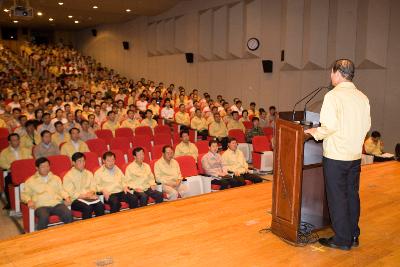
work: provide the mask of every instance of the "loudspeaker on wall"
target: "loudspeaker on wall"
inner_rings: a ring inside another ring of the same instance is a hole
[[[264,73],[272,73],[273,71],[273,61],[271,60],[262,60],[262,64]]]
[[[123,41],[123,48],[126,50],[130,49],[129,48],[129,42],[127,41]]]
[[[193,53],[185,53],[187,63],[193,63],[194,61],[193,62],[194,57],[193,59]]]

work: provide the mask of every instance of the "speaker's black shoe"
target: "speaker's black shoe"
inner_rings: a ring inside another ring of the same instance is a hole
[[[358,247],[359,245],[359,238],[357,237],[353,237],[352,242],[352,247]]]
[[[327,247],[343,250],[350,250],[351,248],[351,246],[342,245],[338,245],[334,243],[333,238],[320,238],[319,241],[320,244]]]

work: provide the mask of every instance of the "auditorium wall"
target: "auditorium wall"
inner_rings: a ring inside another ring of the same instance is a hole
[[[400,42],[400,17],[395,15],[400,13],[400,0],[261,0],[240,1],[224,0],[182,1],[173,8],[155,17],[139,17],[131,21],[120,24],[97,26],[97,37],[92,36],[91,29],[81,30],[75,37],[77,47],[83,54],[91,56],[125,76],[137,79],[141,77],[183,86],[189,90],[196,88],[202,92],[207,91],[214,97],[218,94],[224,95],[231,102],[234,97],[240,97],[246,105],[251,101],[256,101],[259,107],[277,106],[279,110],[291,110],[295,101],[315,88],[329,83],[329,67],[336,58],[351,58],[357,66],[355,83],[370,98],[373,123],[372,128],[380,131],[383,135],[387,149],[393,151],[394,144],[400,141],[400,125],[398,117],[400,113],[400,50],[397,46]],[[260,39],[260,48],[253,52],[246,47],[247,40],[253,37]],[[273,73],[264,73],[262,67],[262,60],[273,60]],[[323,94],[310,104],[311,111],[319,111]],[[186,64],[185,53],[194,53],[194,64]],[[122,41],[130,42],[130,50],[123,50]],[[280,57],[283,50],[284,58]]]

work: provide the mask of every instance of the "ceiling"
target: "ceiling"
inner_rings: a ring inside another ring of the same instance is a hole
[[[105,24],[119,23],[130,20],[138,16],[152,16],[157,15],[171,8],[183,0],[29,0],[15,0],[25,5],[28,2],[33,9],[34,17],[33,19],[26,21],[19,19],[17,24],[13,20],[4,9],[10,9],[14,4],[14,0],[0,0],[0,25],[14,26],[36,28],[49,28],[75,30],[91,27],[98,25]],[[38,16],[36,12],[42,12],[42,16]],[[53,21],[49,21],[49,18],[53,18]],[[74,17],[68,18],[69,14]],[[99,7],[95,10],[93,6]],[[132,11],[129,12],[125,11],[128,9]],[[59,5],[59,1],[64,4]],[[75,23],[76,19],[79,23]]]

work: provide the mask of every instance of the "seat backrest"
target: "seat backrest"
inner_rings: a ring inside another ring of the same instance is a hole
[[[114,137],[116,138],[112,138],[110,144],[110,150],[112,150],[116,149],[120,150],[125,154],[127,154],[130,147],[130,141],[132,140],[126,137]]]
[[[112,131],[108,129],[100,129],[95,131],[96,136],[100,139],[102,139],[107,143],[105,144],[110,144],[112,138],[114,137]]]
[[[115,164],[120,168],[126,163],[125,159],[124,154],[121,150],[116,149],[114,150],[109,150],[114,153],[116,158],[115,159]]]
[[[7,137],[0,137],[0,152],[4,149],[8,147],[9,143]]]
[[[182,176],[185,178],[186,177],[194,176],[198,175],[198,171],[195,159],[191,156],[184,155],[186,156],[179,156],[175,158],[179,164]]]
[[[140,135],[146,135],[152,137],[153,135],[152,129],[148,126],[140,126],[135,128],[135,136]]]
[[[151,151],[152,144],[151,143],[151,137],[147,135],[135,135],[132,141],[132,147],[134,148],[138,146],[142,147],[147,149],[147,151]]]
[[[36,170],[35,164],[35,160],[33,159],[23,159],[19,160],[15,160],[13,163],[12,161],[10,169],[12,176],[12,182],[14,185],[18,185],[25,182],[29,177],[35,174]]]
[[[6,137],[7,138],[9,134],[9,132],[8,128],[6,128],[2,127],[1,129],[0,127],[0,138]]]
[[[156,160],[162,157],[162,148],[166,145],[160,144],[162,145],[154,145],[151,150],[151,158],[152,160]]]
[[[250,121],[243,121],[243,125],[244,125],[246,129],[252,129],[253,125],[254,124]]]
[[[271,144],[267,136],[254,136],[252,140],[253,147],[253,151],[256,152],[272,151],[271,150]]]
[[[86,145],[87,144],[90,151],[95,153],[101,158],[104,153],[104,152],[108,151],[107,145],[105,141],[102,139],[97,138],[95,139],[91,139],[86,141]]]
[[[150,167],[153,174],[156,174],[154,172],[154,168],[155,164],[158,159],[156,160],[151,160],[149,164]]]
[[[96,153],[92,152],[84,152],[84,154],[86,158],[86,169],[87,169],[93,173],[100,167],[99,158],[99,157]]]
[[[123,127],[119,128],[118,127],[115,131],[115,137],[125,137],[131,140],[133,137],[134,136],[133,131],[131,128]]]
[[[264,127],[263,130],[265,135],[269,135],[273,136],[273,128],[271,127]]]
[[[245,136],[242,130],[240,129],[231,129],[230,131],[229,129],[228,136],[233,137],[237,140],[237,143],[246,143]]]
[[[154,129],[154,135],[163,134],[169,134],[171,137],[171,128],[167,125],[157,125]]]
[[[206,153],[202,153],[204,154],[199,154],[198,157],[197,161],[198,173],[201,174],[205,174],[205,172],[202,165],[202,159]]]
[[[63,174],[65,174],[71,167],[71,161],[69,157],[64,155],[55,155],[47,157],[50,162],[50,166],[51,172],[57,175],[61,178],[62,178]]]
[[[199,154],[208,153],[209,149],[209,141],[205,140],[200,140],[195,143],[195,144],[198,149],[198,152]]]
[[[159,133],[161,134],[158,134],[154,135],[154,145],[171,145],[171,134]]]

